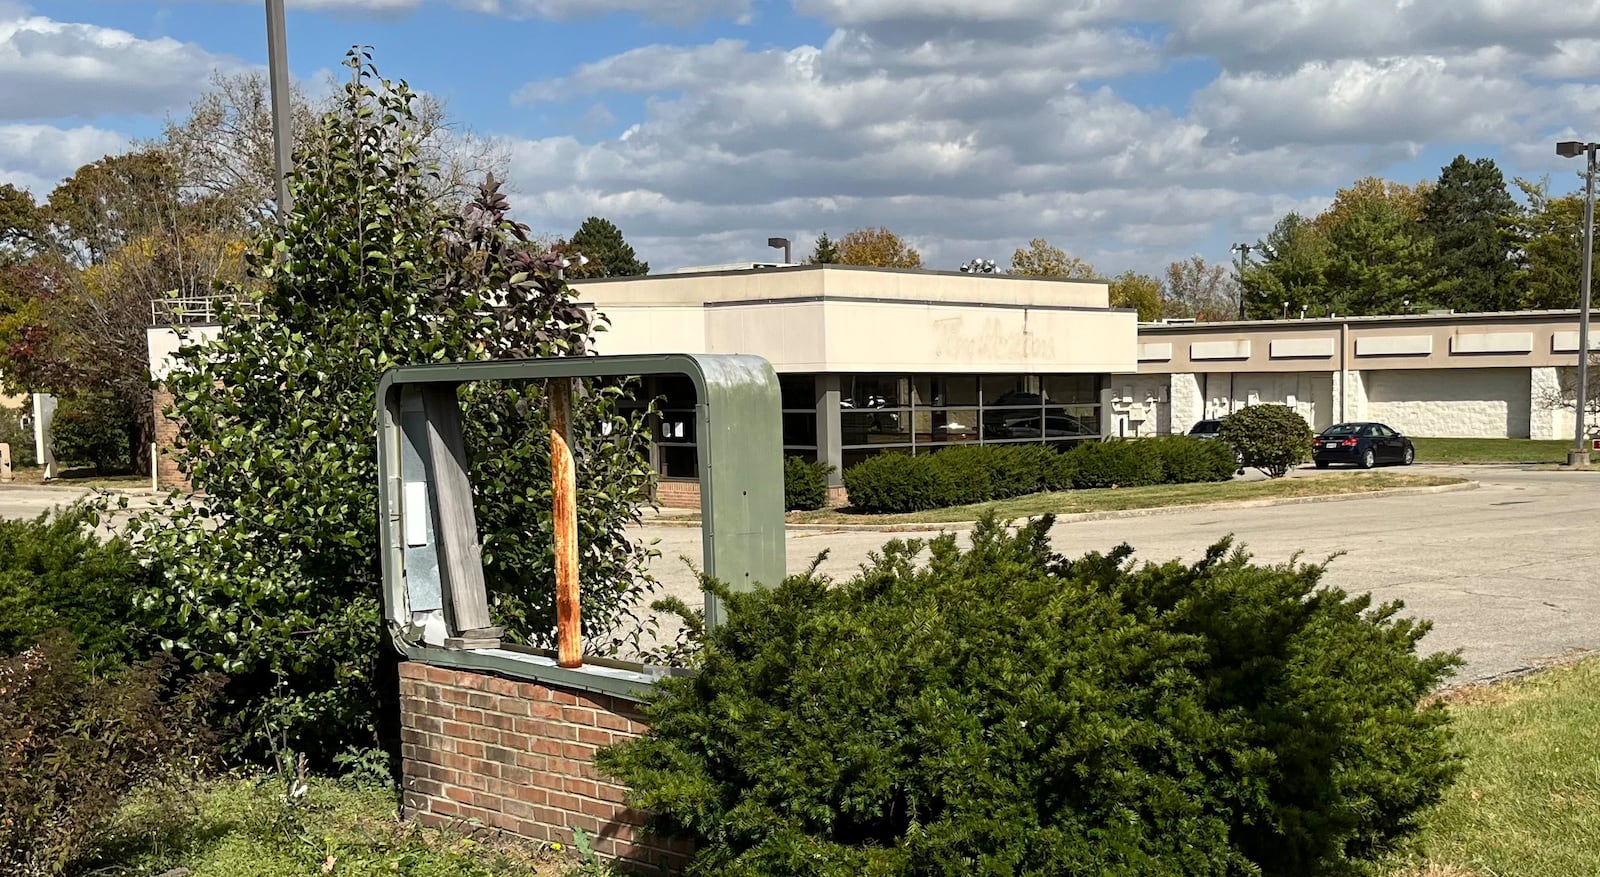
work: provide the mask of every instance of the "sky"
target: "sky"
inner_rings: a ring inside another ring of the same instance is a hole
[[[381,74],[443,98],[461,131],[492,140],[506,156],[514,214],[539,234],[568,235],[589,214],[612,219],[653,269],[780,258],[766,238],[791,237],[798,260],[819,233],[887,225],[921,251],[928,268],[951,270],[973,256],[1004,262],[1031,238],[1044,237],[1110,275],[1129,269],[1158,274],[1169,261],[1193,254],[1227,261],[1231,242],[1258,240],[1286,211],[1318,212],[1338,188],[1369,174],[1410,182],[1431,178],[1458,153],[1495,158],[1509,177],[1549,177],[1556,193],[1578,188],[1578,163],[1553,155],[1557,139],[1600,139],[1600,0],[526,0],[287,0],[290,73],[313,92],[323,90],[351,44],[371,45]],[[265,69],[265,24],[261,0],[0,0],[0,178],[43,195],[78,166],[157,134],[204,92],[211,74]]]

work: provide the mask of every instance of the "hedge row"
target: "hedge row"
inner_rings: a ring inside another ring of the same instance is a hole
[[[1010,498],[1045,491],[1226,481],[1238,470],[1231,448],[1220,442],[1175,436],[1129,441],[1085,442],[1064,453],[1048,445],[961,445],[918,456],[888,453],[870,458],[843,473],[852,508],[870,512],[903,513]]]

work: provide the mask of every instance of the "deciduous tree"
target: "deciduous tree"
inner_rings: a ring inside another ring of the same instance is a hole
[[[1584,205],[1582,196],[1576,193],[1557,197],[1550,196],[1548,179],[1538,181],[1516,180],[1529,205],[1521,218],[1519,236],[1523,242],[1518,261],[1522,272],[1520,306],[1541,309],[1576,308],[1579,302],[1584,231],[1583,227]]]
[[[905,243],[901,237],[887,228],[882,226],[875,228],[860,228],[845,234],[837,243],[840,264],[893,268],[903,268],[918,269],[924,266],[919,252]]]
[[[1138,312],[1138,319],[1142,322],[1150,322],[1162,319],[1164,312],[1161,283],[1156,278],[1129,270],[1109,281],[1110,305],[1115,308],[1135,308]]]
[[[1327,241],[1311,221],[1292,211],[1281,219],[1267,237],[1256,244],[1254,250],[1260,260],[1247,268],[1242,279],[1245,295],[1247,318],[1268,319],[1280,316],[1285,302],[1290,313],[1297,314],[1303,309],[1321,315],[1328,311],[1326,274],[1329,256]]]
[[[1166,270],[1164,294],[1164,314],[1168,317],[1191,317],[1200,321],[1214,321],[1232,319],[1237,316],[1237,286],[1228,267],[1223,264],[1208,263],[1202,256],[1196,255],[1170,263]]]
[[[1069,255],[1066,251],[1041,238],[1031,239],[1027,248],[1018,248],[1012,255],[1009,273],[1018,275],[1039,276],[1073,279],[1090,279],[1097,276],[1093,266],[1081,258]]]

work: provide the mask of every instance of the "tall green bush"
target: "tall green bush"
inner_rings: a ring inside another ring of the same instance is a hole
[[[1313,433],[1308,423],[1294,410],[1284,405],[1263,404],[1249,406],[1233,413],[1223,419],[1217,439],[1238,450],[1243,454],[1246,465],[1255,467],[1271,478],[1283,477],[1294,466],[1306,461],[1310,456]]]
[[[29,646],[49,631],[61,629],[71,636],[83,659],[98,667],[119,666],[147,651],[134,624],[133,596],[159,586],[160,576],[140,563],[122,539],[100,539],[94,532],[95,516],[82,505],[31,520],[0,520],[0,654],[14,654]]]
[[[1457,660],[1415,653],[1428,626],[1320,585],[1320,566],[1256,566],[1221,543],[1201,563],[1135,567],[1126,550],[1069,561],[1050,552],[1046,518],[1011,533],[991,519],[976,528],[967,552],[949,535],[929,544],[890,542],[859,575],[844,583],[797,575],[775,589],[737,595],[713,584],[727,602],[730,620],[710,633],[694,678],[667,678],[646,710],[649,733],[601,752],[601,768],[630,786],[631,802],[654,815],[655,830],[692,840],[697,851],[687,873],[736,877],[1061,874],[1304,875],[1363,873],[1414,829],[1418,812],[1438,798],[1457,770],[1442,706],[1419,706]]]
[[[1185,436],[1167,436],[1140,440],[1140,444],[1149,446],[1160,460],[1163,483],[1175,484],[1229,481],[1240,469],[1231,446],[1222,441],[1201,439]]]
[[[10,444],[12,463],[15,468],[30,468],[37,465],[35,440],[31,427],[25,428],[22,423],[22,411],[0,408],[0,443]]]
[[[1162,461],[1156,446],[1140,441],[1113,439],[1103,442],[1090,442],[1081,444],[1072,451],[1075,467],[1073,486],[1079,489],[1144,486],[1158,484],[1163,481]]]
[[[251,307],[226,309],[217,341],[180,349],[169,384],[180,429],[175,457],[200,496],[177,498],[137,520],[132,530],[142,553],[165,568],[163,582],[136,595],[139,607],[185,661],[231,674],[227,711],[241,723],[244,741],[296,748],[324,760],[352,745],[397,744],[393,726],[378,727],[397,695],[392,654],[380,616],[374,389],[381,373],[398,365],[458,360],[582,355],[603,323],[580,308],[554,257],[533,252],[527,228],[508,219],[509,204],[491,177],[465,209],[437,203],[419,152],[423,130],[409,86],[379,78],[360,53],[348,58],[353,75],[338,108],[323,117],[309,136],[316,145],[297,157],[293,207],[248,256],[249,282],[231,292]],[[471,387],[461,394],[491,608],[513,638],[550,643],[554,627],[547,425],[539,386]],[[646,420],[619,408],[624,386],[585,382],[573,406],[585,644],[604,651],[621,647],[639,625],[630,615],[651,582],[645,565],[651,553],[624,529],[650,497]]]
[[[835,470],[832,466],[797,456],[785,457],[784,477],[785,497],[785,509],[791,511],[809,511],[821,509],[827,504],[829,475]]]
[[[53,452],[62,464],[91,465],[98,474],[127,469],[130,463],[129,417],[112,399],[97,396],[63,397],[49,426]]]
[[[843,477],[851,508],[867,512],[911,512],[941,507],[944,503],[944,483],[935,470],[930,455],[912,455],[889,452],[871,457],[845,470]]]

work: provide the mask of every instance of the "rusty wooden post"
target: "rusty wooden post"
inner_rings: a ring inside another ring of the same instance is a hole
[[[546,383],[551,432],[551,458],[557,610],[558,664],[565,669],[582,665],[582,645],[578,566],[577,506],[575,465],[570,444],[571,430],[572,378],[555,378]]]

